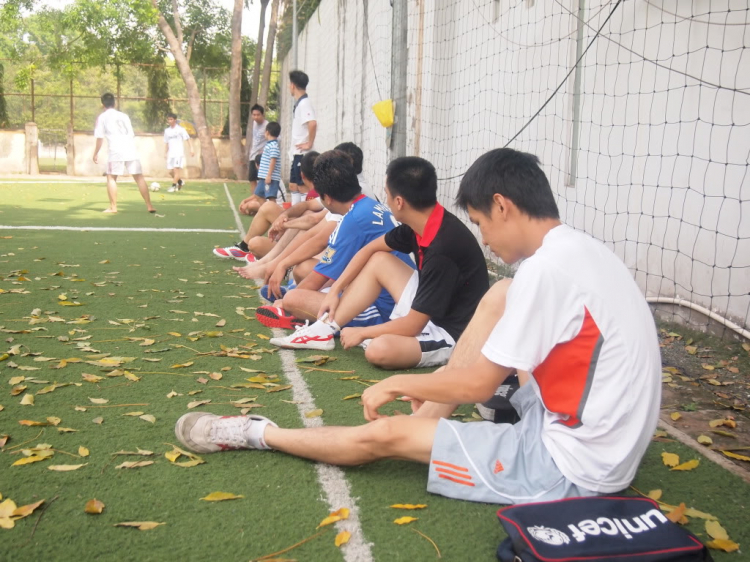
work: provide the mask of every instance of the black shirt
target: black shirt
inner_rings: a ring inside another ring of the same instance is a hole
[[[457,341],[472,317],[481,298],[489,288],[488,275],[485,259],[476,238],[462,221],[438,204],[428,219],[423,236],[419,236],[409,226],[402,224],[385,234],[385,243],[394,250],[414,254],[418,261],[419,284],[411,308],[429,316],[432,322],[445,330]]]

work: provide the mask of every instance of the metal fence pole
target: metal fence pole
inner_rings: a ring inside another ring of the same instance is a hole
[[[70,114],[69,117],[69,121],[72,127],[74,120],[74,109],[73,86],[73,80],[71,77],[69,84],[69,92],[70,96],[69,101],[69,110]]]
[[[579,143],[581,115],[581,99],[582,68],[583,60],[576,67],[574,81],[573,104],[573,125],[571,143],[569,170],[569,174],[566,183],[567,186],[574,187],[576,183],[578,164]],[[584,19],[585,15],[585,0],[579,0],[578,13],[578,23],[576,41],[576,61],[580,58],[583,50],[583,39],[585,23]]]
[[[408,47],[408,11],[407,0],[392,0],[392,44],[391,63],[392,67],[391,78],[391,94],[395,107],[395,118],[392,130],[392,140],[390,151],[392,159],[406,155],[406,133],[407,129],[406,114]]]
[[[33,78],[32,78],[30,82],[31,82],[31,122],[35,122],[35,82]]]

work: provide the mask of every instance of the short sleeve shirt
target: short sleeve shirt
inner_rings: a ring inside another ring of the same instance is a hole
[[[545,407],[542,440],[563,474],[575,484],[592,491],[609,494],[626,488],[634,478],[637,467],[651,440],[659,416],[661,387],[661,360],[653,316],[641,292],[624,263],[601,242],[561,224],[547,233],[540,248],[520,265],[507,294],[505,311],[481,352],[495,364],[530,372],[534,389]]]
[[[164,135],[164,140],[168,147],[167,157],[171,158],[184,157],[184,141],[189,140],[190,136],[184,128],[179,125],[175,125],[174,127],[166,127]]]
[[[273,139],[267,142],[264,149],[258,171],[258,175],[259,179],[265,179],[268,173],[272,157],[276,159],[275,165],[271,177],[272,181],[281,181],[280,162],[280,150],[278,140]]]
[[[100,114],[97,119],[94,132],[95,138],[106,138],[108,146],[108,162],[131,161],[138,160],[138,155],[135,147],[134,134],[129,116],[113,108],[109,108]]]
[[[358,251],[372,241],[384,235],[395,227],[398,223],[390,212],[387,207],[363,195],[354,202],[350,209],[343,217],[329,238],[329,243],[314,271],[324,276],[334,280],[338,278]],[[388,315],[395,304],[387,291],[383,290],[375,304],[382,311],[387,310]],[[412,267],[415,267],[410,257],[404,253],[396,252],[397,257]]]
[[[293,114],[291,142],[290,147],[290,156],[305,154],[312,149],[302,150],[298,149],[296,145],[304,143],[309,141],[309,131],[307,123],[316,120],[315,111],[309,99],[306,94],[296,102]]]
[[[252,145],[248,160],[253,161],[258,154],[262,154],[267,141],[265,134],[266,128],[268,124],[268,120],[265,120],[260,124],[253,120],[252,131]]]
[[[418,259],[419,283],[411,308],[430,317],[431,321],[448,332],[457,341],[471,319],[479,302],[489,287],[489,283],[485,258],[475,237],[462,221],[438,204],[428,220],[423,234],[420,238],[408,225],[401,225],[386,234],[385,241],[390,248],[403,252],[413,252]]]

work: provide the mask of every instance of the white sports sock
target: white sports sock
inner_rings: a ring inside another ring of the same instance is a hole
[[[334,330],[334,333],[338,333],[341,331],[341,327],[339,326],[335,320],[332,319],[328,321],[329,326]]]
[[[269,419],[260,420],[254,419],[250,425],[248,433],[246,436],[247,440],[255,449],[264,450],[269,450],[272,448],[266,444],[264,437],[265,429],[270,424],[275,427],[279,427]]]

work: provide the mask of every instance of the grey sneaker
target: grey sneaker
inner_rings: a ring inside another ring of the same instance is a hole
[[[180,417],[175,426],[175,434],[178,440],[187,448],[198,453],[209,453],[240,449],[269,449],[264,440],[263,435],[266,425],[278,426],[265,417],[256,415],[242,416],[220,416],[208,413],[192,412]]]

